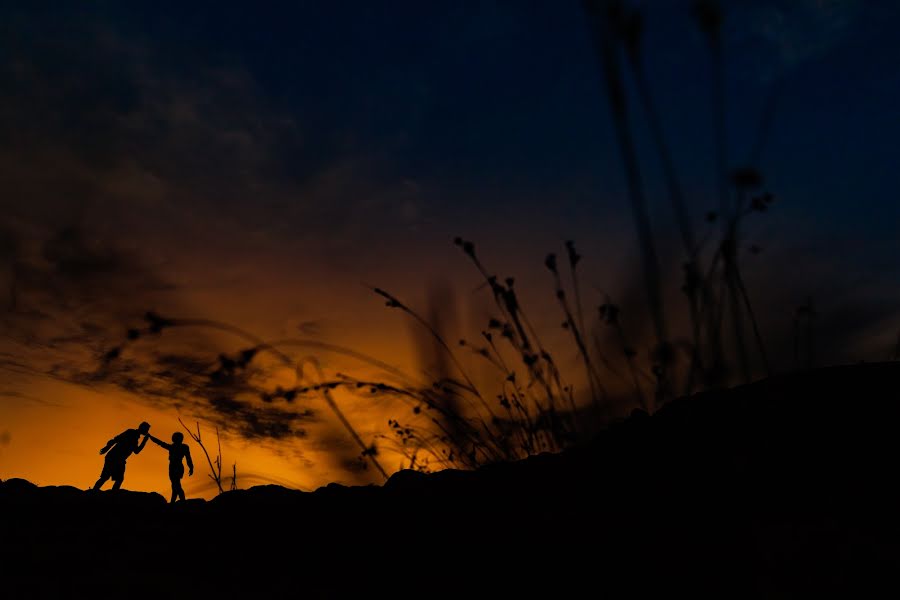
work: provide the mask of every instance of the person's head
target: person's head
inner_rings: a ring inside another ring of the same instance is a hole
[[[183,439],[183,434],[179,432],[174,432],[172,435],[172,439],[173,443],[178,444],[182,443]]]
[[[150,424],[145,421],[141,422],[138,428],[138,431],[143,434],[147,434],[150,428]]]

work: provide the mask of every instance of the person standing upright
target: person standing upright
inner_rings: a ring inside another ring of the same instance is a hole
[[[192,477],[194,468],[188,444],[183,444],[183,434],[179,432],[172,433],[172,444],[167,443],[151,435],[148,436],[154,443],[167,450],[169,454],[169,476],[172,488],[172,494],[170,503],[174,503],[176,499],[185,500],[185,493],[181,485],[181,480],[184,474],[184,469],[183,460],[186,460],[189,471],[188,475]]]

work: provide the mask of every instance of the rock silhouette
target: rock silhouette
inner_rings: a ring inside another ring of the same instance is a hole
[[[782,375],[728,390],[698,394],[672,402],[650,416],[640,412],[610,427],[590,443],[568,451],[470,471],[398,472],[382,486],[348,487],[332,484],[308,493],[270,485],[226,492],[211,500],[168,504],[161,495],[126,491],[91,493],[68,487],[41,487],[16,479],[0,483],[0,564],[5,565],[2,588],[29,597],[53,597],[99,589],[133,589],[139,596],[177,593],[186,597],[288,596],[303,597],[395,596],[480,597],[513,594],[523,597],[638,597],[648,594],[764,598],[814,597],[825,593],[857,598],[898,589],[891,576],[900,572],[900,519],[895,485],[900,362],[841,366]],[[187,567],[166,568],[171,545],[178,546]]]

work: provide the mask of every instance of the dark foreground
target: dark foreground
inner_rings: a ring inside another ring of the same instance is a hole
[[[900,362],[840,367],[783,376],[724,392],[701,394],[672,403],[651,417],[634,417],[617,425],[583,448],[471,472],[397,473],[384,487],[326,487],[309,494],[267,485],[223,494],[213,500],[168,505],[160,495],[131,492],[90,493],[67,487],[35,487],[22,479],[0,483],[0,594],[8,598],[105,596],[175,598],[202,597],[306,597],[614,598],[633,597],[804,598],[824,595],[848,597],[898,597],[900,570],[900,492],[895,491],[900,451]]]

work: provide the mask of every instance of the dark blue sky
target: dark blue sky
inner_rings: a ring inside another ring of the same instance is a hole
[[[437,2],[143,3],[3,4],[0,156],[5,184],[3,229],[11,262],[35,265],[36,249],[67,231],[79,240],[75,253],[126,253],[154,285],[186,291],[174,304],[197,307],[190,290],[279,277],[299,264],[317,299],[359,288],[361,282],[415,286],[460,256],[449,242],[455,234],[476,240],[502,270],[521,276],[571,237],[584,248],[591,286],[604,289],[613,274],[634,269],[637,252],[623,174],[602,78],[580,2]],[[785,308],[770,321],[773,328],[789,323],[791,309],[812,295],[839,322],[870,342],[854,341],[853,346],[885,349],[897,331],[898,209],[895,150],[900,134],[899,8],[895,3],[852,0],[768,0],[723,3],[729,166],[746,161],[767,105],[774,97],[774,117],[759,164],[767,188],[778,197],[771,211],[748,224],[746,241],[764,249],[746,268],[762,305]],[[645,65],[697,228],[715,201],[710,55],[684,1],[643,2]],[[681,251],[673,243],[673,218],[641,112],[631,112],[653,225],[675,290]],[[110,295],[132,303],[126,291],[135,287],[109,277]],[[306,305],[303,318],[316,319],[317,306]],[[851,344],[842,333],[835,344]]]
[[[76,26],[105,24],[124,37],[149,46],[160,68],[191,78],[192,68],[245,68],[271,107],[294,117],[302,126],[307,151],[285,157],[285,175],[301,176],[331,155],[359,151],[390,155],[399,170],[411,176],[476,190],[500,184],[503,188],[552,192],[576,178],[590,177],[592,185],[621,186],[600,79],[580,3],[458,2],[395,2],[385,5],[348,2],[272,4],[253,8],[216,2],[174,6],[99,3],[95,12],[75,17]],[[763,164],[781,186],[804,182],[798,189],[838,215],[851,194],[867,205],[887,190],[898,123],[895,108],[899,86],[900,45],[895,41],[899,9],[890,3],[803,1],[725,2],[730,152],[736,159],[747,153],[773,85],[780,83],[777,116]],[[708,53],[688,14],[689,1],[645,2],[647,64],[666,127],[682,168],[700,183],[707,167],[710,133]],[[70,31],[73,22],[67,17],[55,25]],[[37,24],[41,27],[60,18],[51,15]]]

